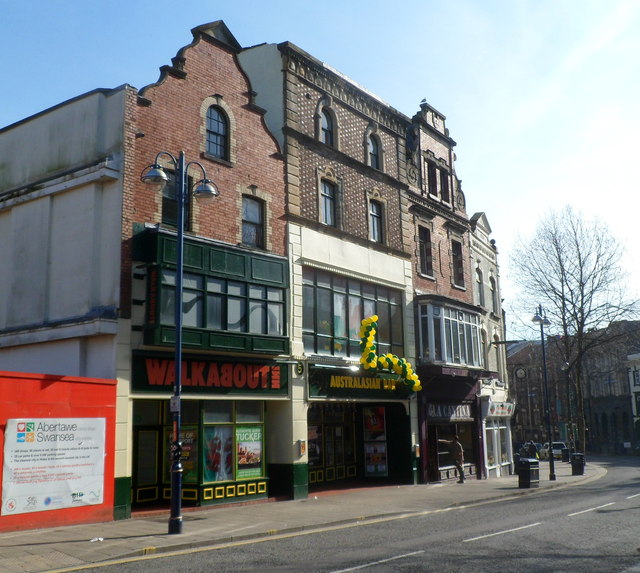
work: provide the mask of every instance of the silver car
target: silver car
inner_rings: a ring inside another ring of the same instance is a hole
[[[552,444],[552,450],[554,459],[562,459],[562,450],[568,447],[566,445],[564,442],[557,442],[553,441]],[[545,442],[540,450],[539,454],[541,459],[548,460],[549,458],[549,443]]]

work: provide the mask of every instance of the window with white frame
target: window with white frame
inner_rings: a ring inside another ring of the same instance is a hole
[[[441,362],[453,364],[478,367],[482,367],[482,356],[480,344],[480,328],[478,315],[459,309],[430,304],[420,304],[420,358],[429,362]]]
[[[206,134],[207,132],[206,147],[207,153],[214,157],[226,160],[229,160],[228,120],[223,110],[217,106],[210,106],[207,111],[207,115]]]
[[[493,467],[501,465],[509,462],[509,433],[505,420],[498,418],[487,419],[486,423],[485,440],[487,452],[487,462],[488,466]]]

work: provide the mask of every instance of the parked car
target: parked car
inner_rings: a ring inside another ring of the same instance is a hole
[[[562,459],[562,450],[568,446],[563,442],[552,442],[552,450],[554,459]],[[540,450],[539,454],[541,459],[548,460],[549,458],[549,443],[545,442]]]

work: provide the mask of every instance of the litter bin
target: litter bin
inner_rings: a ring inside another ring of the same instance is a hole
[[[565,462],[570,462],[570,452],[569,448],[563,448],[562,451],[562,461]]]
[[[585,459],[584,454],[580,453],[573,453],[571,457],[572,475],[584,475]]]
[[[535,488],[539,487],[539,460],[528,458],[520,458],[518,464],[519,488]]]

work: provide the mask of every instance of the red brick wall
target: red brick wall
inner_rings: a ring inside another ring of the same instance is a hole
[[[462,243],[464,262],[465,289],[453,286],[453,262],[451,256],[451,239],[459,240],[460,237],[453,237],[445,226],[446,220],[439,218],[434,218],[431,233],[434,279],[419,275],[420,265],[418,241],[418,230],[416,226],[414,249],[414,286],[417,291],[444,296],[469,304],[473,304],[473,288],[471,271],[469,234],[465,233],[462,237]]]
[[[236,244],[241,229],[240,195],[252,185],[269,195],[266,224],[269,228],[271,252],[282,254],[286,253],[285,232],[284,167],[277,144],[266,129],[261,112],[250,104],[251,85],[240,69],[234,53],[221,45],[202,39],[194,45],[187,47],[181,54],[184,58],[184,79],[167,74],[162,81],[146,88],[142,95],[151,105],[140,105],[132,97],[127,112],[126,125],[129,160],[126,171],[123,217],[123,278],[122,299],[123,315],[130,307],[130,270],[127,266],[132,223],[159,223],[161,219],[161,197],[159,192],[141,182],[140,175],[145,167],[152,163],[158,151],[169,151],[176,157],[183,150],[187,161],[198,161],[205,167],[208,176],[218,187],[220,194],[211,205],[195,207],[191,225],[200,236]],[[235,163],[230,165],[207,158],[202,153],[204,116],[200,114],[204,99],[219,93],[232,112],[236,123],[234,135],[236,143]]]

